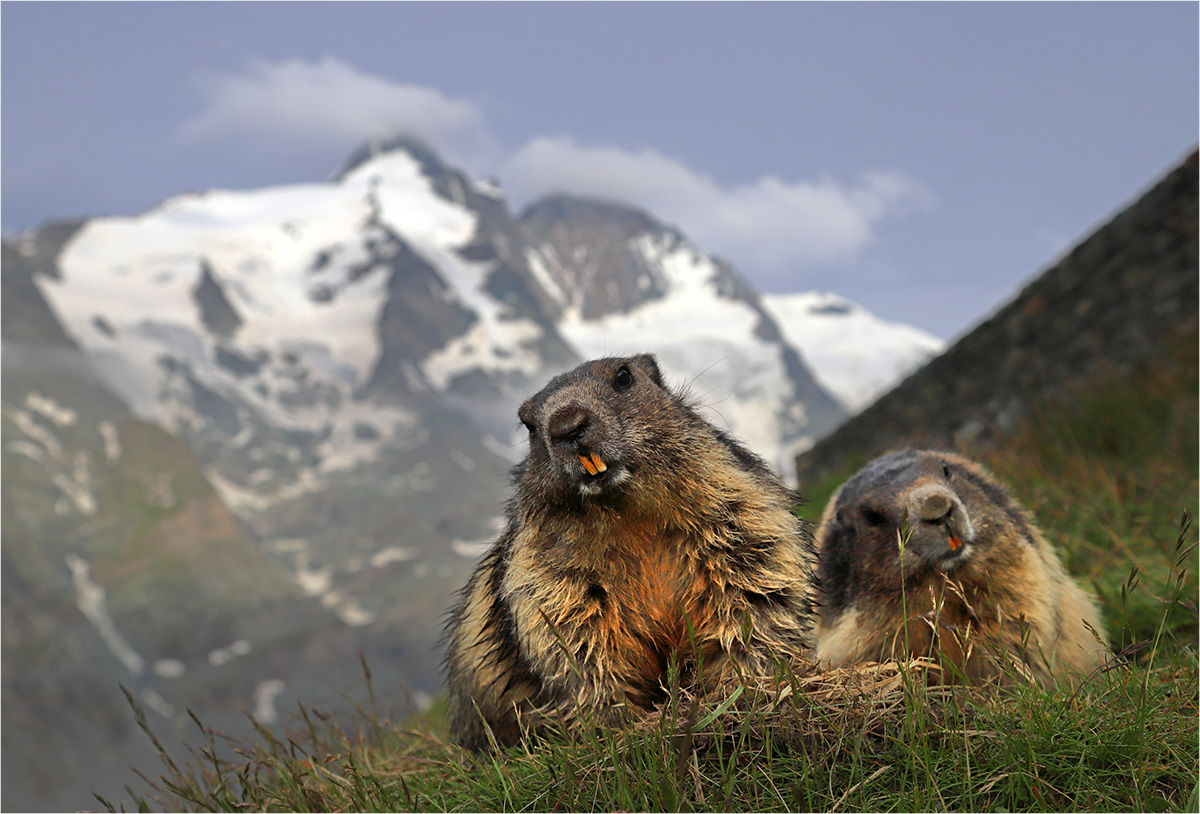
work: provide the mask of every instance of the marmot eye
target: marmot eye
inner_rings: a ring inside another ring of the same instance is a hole
[[[887,520],[886,516],[879,512],[864,506],[861,510],[861,515],[863,519],[868,525],[876,527],[887,524]]]
[[[633,384],[634,378],[627,366],[622,365],[616,372],[613,379],[612,385],[615,390],[621,391],[626,390]]]
[[[950,479],[951,475],[951,470],[947,463],[943,462],[942,467],[943,474],[946,479]]]

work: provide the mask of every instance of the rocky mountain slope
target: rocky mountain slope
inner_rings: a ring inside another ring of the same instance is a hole
[[[246,727],[240,709],[270,723],[298,703],[336,709],[339,694],[361,688],[359,651],[389,702],[436,691],[440,615],[495,530],[507,491],[507,467],[523,454],[515,406],[554,374],[593,354],[656,351],[672,381],[687,385],[711,416],[780,467],[845,414],[808,366],[785,325],[729,263],[709,256],[677,231],[632,208],[565,198],[543,200],[515,219],[495,185],[474,181],[419,143],[400,141],[364,145],[328,183],[181,195],[140,216],[54,224],[4,243],[3,263],[4,808],[89,807],[88,789],[119,797],[125,767],[149,755],[117,689],[125,684],[172,735],[188,726],[185,708],[224,732]]]

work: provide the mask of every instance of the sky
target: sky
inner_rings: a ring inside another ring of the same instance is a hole
[[[634,204],[679,228],[704,250],[725,256],[763,292],[834,291],[887,318],[917,325],[946,339],[961,335],[1183,159],[1199,140],[1200,6],[1195,2],[1071,3],[445,3],[108,3],[8,2],[0,6],[0,221],[7,236],[60,217],[136,215],[175,194],[212,188],[241,189],[325,180],[363,139],[402,133],[419,136],[474,177],[499,181],[515,213],[540,195],[564,191]]]

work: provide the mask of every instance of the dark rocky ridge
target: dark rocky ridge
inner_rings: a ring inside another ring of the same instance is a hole
[[[946,448],[986,446],[1014,430],[1034,398],[1070,399],[1073,387],[1099,373],[1128,374],[1153,361],[1169,344],[1196,336],[1198,322],[1197,155],[1195,151],[1139,199],[1082,242],[983,323],[867,409],[844,424],[796,459],[801,487],[888,450],[908,445]]]
[[[200,311],[203,323],[216,335],[228,339],[235,336],[243,321],[226,296],[224,291],[213,275],[211,266],[205,261],[201,261],[201,278],[193,292],[193,298]]]
[[[10,244],[7,240],[2,247],[3,296],[0,317],[0,334],[5,342],[13,342],[74,348],[75,344],[66,334],[34,280],[39,273],[56,278],[59,274],[55,259],[62,247],[82,224],[65,222],[47,225],[33,237]]]
[[[684,240],[678,231],[664,226],[642,211],[620,204],[559,194],[543,198],[527,207],[518,218],[522,229],[531,243],[541,247],[569,304],[578,306],[584,320],[598,319],[613,313],[627,311],[641,304],[661,298],[667,293],[666,280],[640,255],[629,251],[629,242],[646,233],[662,234],[675,241]]]

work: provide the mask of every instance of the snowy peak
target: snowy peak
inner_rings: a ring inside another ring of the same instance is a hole
[[[883,320],[855,303],[828,292],[807,292],[787,295],[764,295],[762,299],[765,306],[775,317],[791,344],[798,348],[822,385],[835,395],[850,412],[858,412],[946,348],[945,341],[911,325]]]
[[[308,438],[301,461],[358,460],[421,420],[398,405],[442,400],[497,438],[512,424],[512,407],[549,377],[584,358],[616,353],[656,352],[673,381],[687,384],[721,416],[716,420],[779,462],[838,423],[845,411],[804,361],[819,358],[804,337],[792,334],[730,263],[704,252],[677,229],[634,207],[561,194],[536,202],[515,220],[494,185],[476,182],[415,139],[400,138],[363,144],[327,183],[179,196],[138,217],[94,219],[69,236],[55,258],[57,275],[43,274],[36,281],[72,341],[97,361],[134,411],[228,459],[230,447],[248,448],[281,431]],[[225,476],[245,482],[251,469]]]
[[[359,145],[333,174],[331,180],[336,183],[343,181],[346,177],[366,165],[376,162],[379,157],[392,153],[403,154],[416,161],[421,171],[433,184],[433,188],[441,194],[451,179],[465,180],[461,173],[445,164],[437,153],[423,141],[411,136],[397,136],[385,139],[370,139]],[[442,197],[451,197],[443,193]]]
[[[192,296],[199,310],[201,321],[212,334],[228,339],[233,338],[243,321],[226,296],[223,289],[213,276],[212,270],[206,261],[201,261],[201,278],[196,287],[192,289]]]

